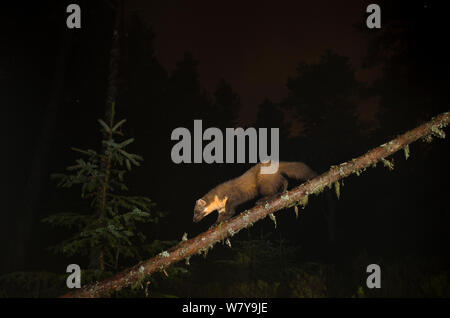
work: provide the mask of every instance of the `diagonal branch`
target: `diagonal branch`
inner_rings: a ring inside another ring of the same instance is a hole
[[[190,240],[184,240],[172,248],[100,282],[86,286],[78,290],[66,294],[61,297],[102,297],[131,285],[158,271],[162,270],[172,264],[197,254],[205,253],[216,243],[234,235],[241,230],[250,226],[268,215],[273,217],[273,213],[287,207],[296,206],[306,201],[308,195],[320,193],[323,189],[354,173],[358,175],[361,170],[371,166],[380,161],[389,166],[389,162],[385,158],[404,148],[406,156],[408,152],[408,145],[421,138],[429,141],[432,136],[444,138],[445,134],[442,129],[447,126],[450,121],[450,112],[446,112],[419,126],[376,148],[357,158],[344,163],[338,166],[333,166],[330,170],[268,202],[264,206],[260,205],[242,213],[237,216],[214,227]]]

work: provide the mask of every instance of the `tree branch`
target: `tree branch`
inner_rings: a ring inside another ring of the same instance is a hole
[[[264,206],[260,205],[242,213],[237,216],[214,227],[192,239],[182,241],[174,247],[117,274],[107,279],[63,295],[62,297],[102,297],[138,282],[147,276],[162,270],[172,264],[188,258],[196,254],[206,253],[216,243],[234,235],[244,228],[248,227],[270,214],[272,219],[275,212],[285,208],[305,203],[308,195],[320,193],[323,189],[354,173],[359,174],[361,170],[371,166],[380,161],[389,167],[389,163],[385,158],[400,150],[405,148],[405,155],[409,152],[407,145],[423,137],[428,142],[433,135],[444,139],[445,134],[442,130],[450,121],[450,112],[446,112],[419,126],[376,148],[357,158],[336,166],[332,166],[330,170],[268,202]]]

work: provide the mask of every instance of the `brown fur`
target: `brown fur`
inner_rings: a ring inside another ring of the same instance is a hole
[[[216,224],[232,217],[235,213],[235,208],[239,205],[258,197],[262,197],[266,200],[271,197],[287,190],[288,184],[286,177],[306,181],[318,175],[312,169],[302,162],[279,162],[278,172],[273,174],[260,174],[261,165],[269,165],[267,164],[259,163],[248,170],[241,176],[225,182],[215,187],[195,203],[193,221],[198,222],[213,211],[218,210],[219,214]]]

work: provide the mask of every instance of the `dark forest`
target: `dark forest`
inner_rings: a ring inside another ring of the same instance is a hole
[[[381,28],[367,28],[367,1],[318,1],[244,2],[110,0],[34,1],[25,5],[1,5],[0,78],[2,96],[3,162],[6,177],[2,183],[3,208],[0,217],[0,297],[58,297],[68,292],[66,267],[77,263],[82,271],[81,285],[103,280],[175,246],[186,235],[190,239],[208,230],[216,220],[219,212],[212,212],[197,223],[193,222],[194,205],[205,193],[224,182],[239,176],[253,166],[246,155],[246,163],[175,163],[170,153],[177,142],[170,137],[178,126],[194,132],[194,120],[202,120],[203,130],[213,126],[225,132],[226,128],[279,128],[279,160],[304,162],[319,174],[359,156],[450,109],[450,72],[447,11],[443,1],[376,1],[381,11]],[[215,245],[211,250],[168,267],[114,293],[112,297],[322,298],[397,297],[450,297],[450,275],[449,140],[435,136],[412,143],[407,152],[399,151],[388,158],[394,169],[381,164],[346,178],[315,196],[310,196],[306,207],[286,208],[276,213],[276,226],[271,218],[264,219]],[[68,28],[66,7],[73,2],[81,7],[81,28]],[[378,264],[381,270],[381,288],[369,288],[366,283],[369,264]],[[255,206],[256,198],[239,206],[236,215]],[[289,179],[289,190],[302,183]]]

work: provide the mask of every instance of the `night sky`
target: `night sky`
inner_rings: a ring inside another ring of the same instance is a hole
[[[200,61],[199,68],[200,81],[205,89],[213,91],[220,78],[224,78],[231,83],[235,91],[240,95],[243,105],[241,119],[244,124],[255,120],[257,107],[265,97],[278,102],[287,92],[286,79],[293,74],[299,61],[316,62],[318,58],[326,49],[331,49],[339,54],[349,57],[351,64],[355,69],[358,80],[372,82],[379,74],[379,68],[363,69],[361,65],[363,57],[367,54],[368,36],[356,28],[365,22],[365,9],[371,1],[347,0],[345,4],[335,1],[284,1],[275,5],[272,1],[236,1],[217,3],[206,1],[198,1],[191,3],[184,1],[173,1],[162,3],[134,0],[127,4],[129,12],[138,12],[146,24],[152,26],[156,34],[156,54],[159,60],[168,70],[172,70],[184,51],[189,51]],[[366,101],[360,108],[362,119],[371,120],[376,106],[373,101]]]

